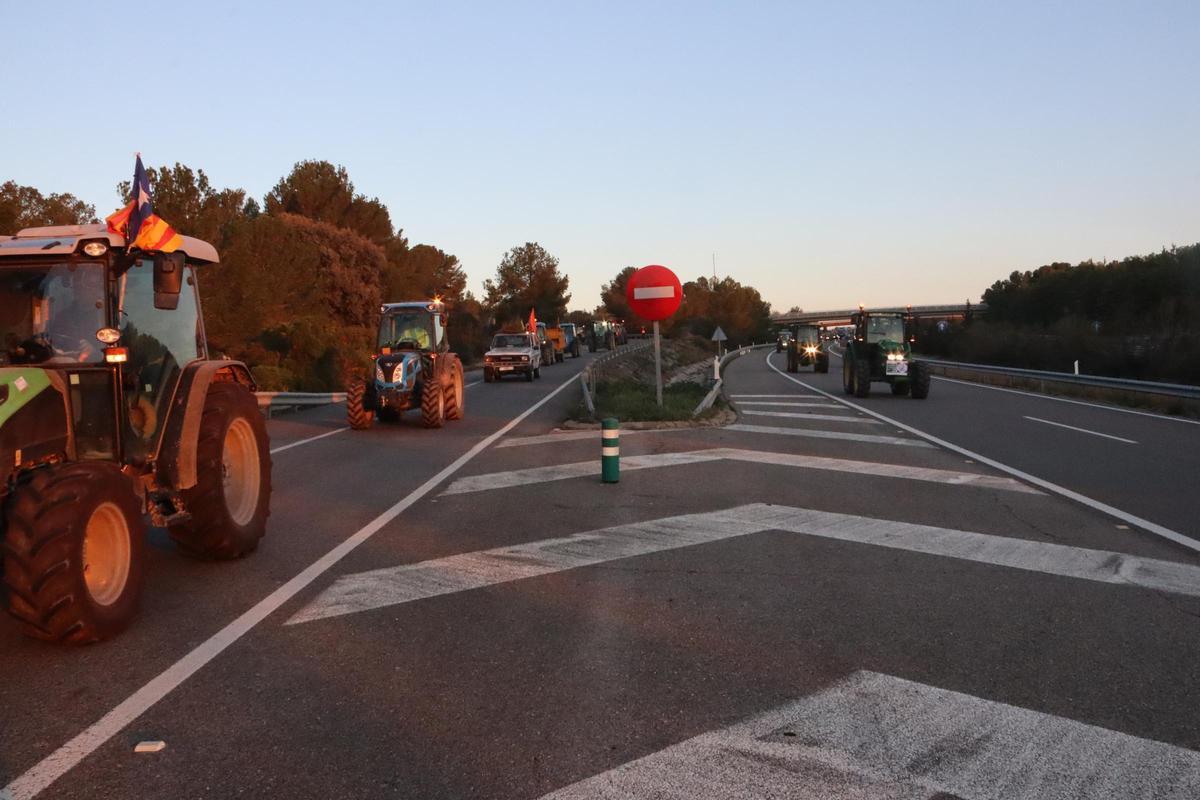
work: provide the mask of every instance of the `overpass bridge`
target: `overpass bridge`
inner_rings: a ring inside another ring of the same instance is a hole
[[[987,303],[962,303],[958,304],[881,307],[866,307],[867,311],[885,313],[889,312],[908,313],[920,320],[937,320],[962,321],[969,312],[976,316],[987,312]],[[850,316],[860,310],[856,307],[851,309],[825,310],[773,316],[771,322],[773,327],[781,328],[796,324],[815,324],[825,327],[832,327],[850,325]]]

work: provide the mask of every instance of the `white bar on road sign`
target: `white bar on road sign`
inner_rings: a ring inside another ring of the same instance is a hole
[[[669,299],[674,297],[675,289],[671,286],[656,286],[652,287],[634,287],[634,299],[642,300],[657,299]]]

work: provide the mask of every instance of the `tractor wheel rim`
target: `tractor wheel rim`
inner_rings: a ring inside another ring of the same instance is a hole
[[[243,526],[250,522],[258,506],[260,483],[260,467],[258,450],[253,429],[245,418],[237,418],[230,425],[225,435],[222,458],[223,480],[223,491],[229,515],[235,524]]]
[[[81,560],[86,588],[92,600],[100,606],[111,606],[121,597],[128,582],[131,569],[131,535],[126,518],[119,506],[112,502],[104,502],[95,509],[87,522],[84,535]]]

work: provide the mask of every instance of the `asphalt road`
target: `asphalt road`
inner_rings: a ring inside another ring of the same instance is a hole
[[[727,428],[623,434],[621,483],[600,484],[597,433],[554,432],[578,391],[569,385],[484,449],[477,446],[567,381],[579,364],[548,368],[540,380],[470,387],[465,421],[426,432],[415,421],[313,439],[343,426],[336,408],[271,421],[276,481],[270,530],[259,553],[231,565],[189,563],[156,538],[143,618],[117,641],[81,649],[46,648],[0,626],[1,784],[11,797],[512,797],[1196,797],[1200,789],[1200,558],[1186,549],[928,442],[785,379],[757,352],[729,365],[726,385],[740,416]],[[939,382],[926,402],[872,396],[864,407],[929,416],[907,423],[915,427],[972,413]],[[244,625],[240,637],[209,638],[302,573],[311,578]],[[322,569],[306,569],[347,540],[362,543]],[[132,696],[142,701],[127,722],[105,715]],[[165,740],[162,753],[134,754],[137,741]],[[168,678],[196,657],[201,665],[175,686]],[[798,378],[832,392],[835,375]],[[1170,477],[1177,496],[1187,494],[1189,476]],[[100,719],[95,735],[63,745]]]

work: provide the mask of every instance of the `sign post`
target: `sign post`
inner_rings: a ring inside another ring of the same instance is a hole
[[[656,397],[659,408],[663,405],[663,388],[661,364],[661,354],[660,321],[673,315],[678,309],[682,300],[682,288],[678,277],[669,269],[660,265],[649,265],[638,270],[631,276],[627,284],[627,300],[633,314],[653,322],[654,346],[656,374]]]

